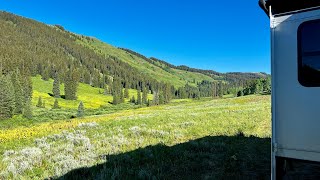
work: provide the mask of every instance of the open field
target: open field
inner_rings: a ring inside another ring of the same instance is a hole
[[[57,120],[35,124],[34,126],[18,126],[0,130],[0,179],[41,179],[50,177],[62,179],[66,178],[107,179],[192,179],[248,177],[252,179],[268,179],[270,172],[270,139],[271,133],[270,96],[247,96],[239,98],[191,100],[178,100],[166,105],[135,109],[121,110],[105,115],[91,116],[80,119]]]

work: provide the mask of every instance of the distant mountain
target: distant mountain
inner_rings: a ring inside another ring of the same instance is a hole
[[[169,71],[169,69],[173,69],[186,71],[195,73],[199,73],[210,77],[217,80],[224,80],[230,82],[234,82],[240,80],[246,80],[264,78],[271,76],[266,73],[260,72],[262,73],[249,73],[235,72],[221,73],[211,70],[206,70],[189,67],[185,65],[181,65],[177,66],[171,64],[163,60],[158,59],[154,57],[152,57],[148,58],[140,54],[129,49],[123,48],[119,48],[129,53],[137,56],[152,64],[153,64],[167,71]]]

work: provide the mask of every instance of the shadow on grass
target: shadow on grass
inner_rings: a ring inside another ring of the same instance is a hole
[[[194,140],[184,143],[172,146],[158,145],[150,146],[125,153],[114,155],[105,155],[106,163],[86,168],[82,168],[74,170],[56,179],[235,179],[270,179],[270,138],[244,137],[241,133],[237,136],[230,137],[226,136],[206,137]]]

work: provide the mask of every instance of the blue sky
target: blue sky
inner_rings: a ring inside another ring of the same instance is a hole
[[[115,46],[128,48],[150,57],[156,57],[176,65],[182,64],[198,68],[215,70],[221,72],[265,72],[270,73],[270,53],[269,20],[257,4],[257,0],[223,0],[219,2],[215,0],[55,0],[49,1],[43,0],[1,0],[0,9],[37,20],[45,23],[62,25],[68,30],[77,33],[95,37]]]

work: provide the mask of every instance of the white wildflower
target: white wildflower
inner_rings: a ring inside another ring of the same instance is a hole
[[[99,124],[95,122],[90,122],[92,123],[81,123],[77,126],[80,128],[93,128],[98,126]]]

